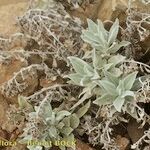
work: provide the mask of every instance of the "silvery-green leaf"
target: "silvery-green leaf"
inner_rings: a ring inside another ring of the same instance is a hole
[[[65,117],[71,115],[71,113],[67,111],[63,110],[58,112],[57,111],[56,117],[56,121],[60,122],[58,121],[60,121]]]
[[[101,20],[98,20],[98,33],[101,32],[102,32],[103,36],[106,41],[108,40],[108,31],[105,29],[103,24]]]
[[[132,87],[134,83],[138,72],[134,72],[128,75],[123,79],[125,88],[126,90],[130,90]]]
[[[84,41],[90,43],[90,44],[95,43],[100,44],[99,38],[96,37],[98,36],[94,36],[96,35],[92,32],[88,31],[83,31],[82,34],[83,32],[83,36],[81,36]]]
[[[87,69],[88,67],[88,70],[92,70],[92,67],[87,63],[81,59],[77,57],[71,56],[72,57],[68,57],[68,58],[73,66],[74,69],[77,73],[82,75],[85,74],[83,67],[84,69],[85,65]]]
[[[93,65],[95,69],[100,69],[102,67],[103,61],[101,55],[99,55],[97,54],[95,49],[94,48],[92,55]]]
[[[34,110],[32,105],[28,102],[27,101],[25,98],[26,97],[20,96],[18,96],[18,103],[20,108],[23,109],[27,109],[31,111],[33,111]]]
[[[93,43],[92,42],[92,47],[99,51],[99,52],[104,53],[105,53],[105,49],[104,45]]]
[[[96,70],[94,70],[94,73],[92,78],[90,79],[93,80],[97,80],[101,77],[100,76]]]
[[[74,137],[74,133],[73,135],[72,133],[68,136],[63,137],[62,141],[67,141],[71,143],[71,144],[67,146],[70,147],[74,150],[76,150],[76,141]]]
[[[76,114],[72,114],[70,117],[70,126],[72,129],[76,129],[79,125],[80,121],[77,115]]]
[[[108,43],[109,45],[116,41],[117,35],[118,35],[119,27],[119,21],[117,18],[114,23],[110,29],[109,34]]]
[[[31,146],[29,145],[26,147],[30,150],[42,150],[44,148],[42,146],[32,145]]]
[[[66,117],[63,119],[63,123],[66,125],[64,126],[70,127],[70,115],[69,117]]]
[[[75,108],[81,104],[87,99],[91,97],[91,93],[86,93],[82,96],[81,100],[80,98],[79,100],[76,104],[71,107],[71,110]]]
[[[112,56],[108,61],[108,63],[113,63],[114,67],[115,66],[120,63],[124,61],[126,57],[125,57],[121,55],[114,55],[116,56]]]
[[[58,129],[62,129],[65,125],[65,123],[63,122],[59,122],[61,123],[58,123],[57,127]]]
[[[70,78],[72,82],[71,83],[73,82],[73,84],[80,85],[81,80],[83,77],[83,76],[77,73],[73,74],[68,75],[68,78]],[[70,81],[69,80],[69,82],[70,82]]]
[[[114,67],[113,66],[111,70],[110,68],[110,72],[115,75],[115,76],[119,78],[123,73],[119,68]]]
[[[60,150],[66,150],[66,146],[60,145],[58,146]]]
[[[90,95],[93,95],[91,94],[92,90],[98,85],[94,82],[90,82],[87,87],[85,87],[82,91],[79,96],[79,98],[85,94],[85,93],[89,93],[88,94],[86,99],[88,99]]]
[[[148,79],[149,81],[150,79],[150,75],[146,75],[144,76],[138,77],[135,81],[133,85],[132,90],[135,91],[139,90],[142,86],[142,82],[143,82]]]
[[[125,101],[125,99],[120,97],[117,97],[115,101],[114,100],[113,104],[115,108],[118,112],[121,112],[121,109]]]
[[[107,53],[116,53],[121,47],[125,47],[129,45],[131,43],[127,41],[122,41],[119,43],[114,43],[107,51]]]
[[[27,142],[32,140],[32,138],[33,140],[32,135],[26,135],[23,139],[19,140],[19,143],[22,144],[26,144]]]
[[[92,47],[102,52],[105,52],[106,46],[103,42],[101,38],[96,34],[98,33],[95,34],[91,32],[87,31],[83,31],[82,34],[81,38],[86,42],[90,44],[91,44]]]
[[[35,113],[36,112],[40,109],[39,108],[38,106],[34,106]]]
[[[53,114],[49,117],[46,117],[46,121],[48,122],[52,125],[54,125],[56,121],[56,120],[55,116],[56,118],[56,113],[54,112],[51,113]]]
[[[105,105],[112,104],[113,100],[114,102],[114,97],[111,95],[106,94],[102,95],[102,96],[97,98],[93,103],[100,106]]]
[[[85,74],[88,76],[93,76],[94,71],[93,68],[90,68],[85,65],[83,69],[84,69]]]
[[[124,90],[125,92],[124,84],[123,80],[120,80],[118,85],[116,89],[116,90],[119,96],[120,95],[121,95]]]
[[[124,98],[128,96],[134,97],[134,92],[132,91],[125,91],[121,96],[121,98]]]
[[[87,86],[88,83],[89,85],[90,79],[88,76],[83,76],[83,77],[80,82],[80,85],[83,86]]]
[[[70,127],[63,127],[61,131],[61,133],[65,134],[64,135],[68,136],[73,132],[71,131],[75,130]]]
[[[113,74],[107,71],[104,71],[104,73],[107,79],[117,86],[119,84],[119,80],[118,77],[115,76],[115,74]]]
[[[87,43],[91,44],[94,48],[96,44],[98,46],[99,44],[99,46],[104,48],[105,47],[106,47],[107,42],[105,40],[103,36],[102,32],[97,32],[99,33],[95,32],[87,31],[83,31],[82,34],[81,38],[86,42],[89,42]]]
[[[87,59],[91,58],[92,54],[92,51],[87,51],[83,54],[85,55],[81,58],[83,59]]]
[[[112,82],[105,80],[99,80],[101,81],[97,81],[97,83],[100,87],[104,88],[105,91],[111,95],[116,95],[116,88],[115,84],[112,83]]]
[[[105,38],[106,34],[105,36],[100,28],[98,28],[98,34],[97,32],[98,38],[100,42],[101,43],[105,46],[103,47],[107,47],[108,46],[107,41],[107,39],[105,39],[106,37]]]
[[[97,27],[96,23],[91,20],[92,19],[87,19],[88,27],[89,30],[94,33],[97,32]]]
[[[89,109],[91,104],[91,101],[90,101],[87,103],[76,112],[77,117],[80,118],[84,116]]]
[[[37,109],[38,115],[39,115],[46,119],[47,118],[51,117],[52,115],[52,108],[50,102],[47,100],[45,100],[41,102],[40,107],[38,107],[38,111]]]
[[[110,69],[113,65],[113,63],[109,63],[105,65],[104,66],[104,70],[106,71]]]
[[[133,118],[137,119],[138,118],[138,114],[135,108],[136,107],[133,107],[129,105],[124,105],[122,108],[123,111],[126,112],[132,116]]]
[[[48,133],[51,138],[57,138],[58,134],[57,130],[54,126],[50,126],[49,129]]]

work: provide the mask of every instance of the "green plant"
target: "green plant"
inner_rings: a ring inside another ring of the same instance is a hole
[[[54,109],[53,110],[50,102],[46,96],[44,100],[43,100],[39,106],[34,106],[34,110],[30,109],[31,111],[28,115],[26,127],[24,128],[24,132],[21,136],[20,139],[21,137],[20,143],[24,143],[26,144],[30,141],[32,141],[42,143],[41,145],[27,145],[28,149],[33,150],[42,149],[42,147],[49,148],[53,146],[53,145],[58,146],[61,150],[65,150],[67,146],[68,147],[73,147],[71,148],[75,149],[75,144],[70,144],[75,142],[73,131],[78,127],[80,122],[80,118],[85,114],[90,106],[90,102],[89,102],[84,106],[79,109],[76,113],[72,113],[68,111],[64,110],[60,110],[60,108],[59,107]],[[32,107],[22,96],[21,100],[19,97],[19,104],[20,108],[24,109],[25,107],[32,108]],[[61,145],[57,144],[57,141],[63,141],[67,142],[71,143],[66,145]],[[47,144],[46,146],[44,142],[49,142],[47,141],[51,141],[51,144]]]
[[[76,73],[72,74],[71,73],[68,77],[71,79],[71,83],[73,83],[84,87],[83,91],[80,95],[85,95],[75,104],[73,108],[74,108],[81,104],[85,99],[89,98],[95,94],[96,94],[97,98],[94,102],[94,103],[99,105],[112,104],[115,106],[116,110],[120,112],[123,105],[127,97],[134,97],[134,92],[130,91],[136,78],[136,76],[137,72],[133,72],[133,73],[123,78],[124,75],[122,70],[119,68],[121,64],[126,58],[120,54],[116,54],[116,53],[122,46],[126,46],[130,43],[125,41],[119,42],[118,42],[117,38],[116,40],[119,29],[119,22],[117,18],[115,22],[112,26],[109,32],[105,29],[101,21],[99,19],[97,24],[90,20],[88,20],[88,29],[84,31],[83,30],[82,39],[87,42],[90,43],[93,48],[93,50],[89,53],[88,57],[83,57],[86,58],[91,59],[91,61],[85,61],[81,58],[73,57],[69,57],[69,59]]]
[[[116,39],[119,31],[119,21],[117,18],[114,23],[110,29],[109,32],[105,29],[103,23],[99,20],[98,19],[98,24],[94,23],[93,21],[88,19],[87,21],[88,23],[88,28],[87,30],[83,30],[82,36],[81,36],[84,41],[88,43],[94,48],[100,52],[104,54],[113,54],[117,52],[121,47],[129,45],[129,42],[125,41],[118,42],[120,41]]]
[[[134,72],[128,75],[122,79],[120,79],[111,74],[112,73],[106,72],[105,77],[106,75],[106,79],[100,81],[99,80],[97,84],[102,88],[102,96],[97,98],[94,102],[96,104],[100,106],[102,105],[111,104],[113,103],[113,105],[116,109],[117,111],[121,112],[121,109],[123,105],[127,100],[129,101],[133,99],[135,95],[133,91],[131,91],[131,89],[134,83],[136,78],[137,72]]]

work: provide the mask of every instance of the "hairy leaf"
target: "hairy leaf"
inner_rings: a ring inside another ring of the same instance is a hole
[[[90,107],[91,103],[91,101],[90,101],[87,103],[76,112],[76,113],[78,117],[79,118],[83,117],[86,113]]]
[[[104,88],[105,91],[111,95],[116,95],[116,87],[113,83],[106,80],[102,80],[97,82],[100,87]]]
[[[65,117],[71,115],[71,113],[67,111],[63,110],[64,111],[59,111],[56,115],[56,121],[60,122],[58,121],[60,121]]]
[[[72,114],[70,117],[70,127],[74,129],[76,129],[79,125],[80,121],[78,116],[76,114]]]
[[[33,111],[34,110],[32,105],[28,102],[27,101],[25,98],[26,97],[18,96],[18,103],[20,108],[23,109],[28,109],[29,111]]]
[[[89,71],[92,71],[93,70],[91,66],[89,65],[87,64],[89,63],[87,63],[81,59],[80,58],[71,56],[72,57],[68,57],[68,58],[73,66],[73,67],[77,73],[82,75],[85,74],[84,67],[85,69],[85,65],[86,67]]]
[[[99,106],[111,104],[114,100],[114,97],[113,96],[108,94],[106,94],[102,95],[102,96],[97,98],[93,103],[99,105]]]
[[[113,63],[114,67],[115,66],[120,63],[124,61],[125,59],[125,57],[121,55],[114,55],[116,56],[112,56],[108,61],[109,63]]]
[[[130,74],[124,78],[124,85],[126,90],[130,90],[132,87],[135,81],[137,74],[137,72],[134,72]]]
[[[118,34],[119,28],[119,21],[120,20],[116,19],[109,32],[108,44],[110,45],[111,44],[114,42],[115,42],[116,39]]]
[[[114,100],[113,104],[115,108],[118,112],[121,112],[121,109],[125,101],[125,99],[120,97],[117,97],[115,101]]]

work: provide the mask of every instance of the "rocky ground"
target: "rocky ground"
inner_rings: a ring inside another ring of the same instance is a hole
[[[21,16],[25,13],[28,8],[29,4],[29,0],[0,0],[0,39],[2,38],[8,41],[6,46],[0,47],[0,51],[8,51],[11,55],[11,51],[19,49],[24,49],[27,43],[20,38],[15,39],[15,34],[20,32],[20,28],[17,23],[17,17]],[[64,5],[71,16],[79,17],[84,23],[83,24],[86,28],[86,19],[89,18],[93,20],[100,19],[103,21],[108,20],[114,21],[116,17],[120,20],[122,27],[126,27],[125,21],[127,16],[126,12],[128,8],[128,0],[98,0],[88,4],[85,3],[80,7],[76,9],[72,9],[68,6],[64,4]],[[13,98],[11,98],[3,95],[3,93],[0,93],[0,139],[16,139],[13,137],[17,137],[18,130],[14,127],[9,125],[6,118],[6,112],[8,109],[10,104],[15,104],[17,103],[15,95]],[[23,61],[12,57],[9,64],[5,63],[0,63],[0,85],[4,84],[12,78],[17,72],[21,70],[21,68],[26,67],[27,64]],[[116,143],[120,146],[120,150],[126,150],[130,142],[129,137],[132,142],[136,142],[143,134],[144,130],[142,129],[138,129],[138,124],[133,121],[128,125],[128,135],[124,137],[118,135],[116,139],[117,139]],[[35,78],[31,80],[31,78],[27,78],[27,82],[29,82],[28,89],[25,89],[21,94],[25,95],[29,95],[35,91],[40,83],[43,87],[48,85],[46,80],[42,79],[40,80]],[[140,41],[140,45],[143,47],[140,51],[139,56],[135,56],[138,60],[145,59],[150,56],[148,52],[145,58],[145,54],[147,49],[150,45],[150,35],[144,41]],[[142,12],[145,11],[149,11],[149,5],[144,5],[139,2],[135,1],[133,7]],[[77,150],[95,150],[92,148],[87,144],[79,140],[77,146]],[[19,144],[17,148],[7,148],[7,150],[24,150]],[[35,59],[29,60],[33,63],[39,61],[37,56],[33,58]],[[106,28],[110,26],[109,24],[106,24]],[[146,63],[148,64],[149,58]],[[4,42],[1,39],[0,42]],[[135,52],[134,56],[137,53]],[[10,41],[13,40],[13,42]]]
[[[15,33],[18,32],[19,28],[18,30],[16,23],[17,17],[21,16],[24,13],[28,6],[28,1],[26,0],[9,0],[3,1],[5,0],[0,0],[0,19],[1,17],[0,26],[0,32],[1,36],[7,36]]]

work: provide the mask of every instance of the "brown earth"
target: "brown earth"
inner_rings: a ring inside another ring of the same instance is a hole
[[[0,0],[0,35],[4,36],[5,34],[5,36],[13,34],[19,31],[19,28],[17,28],[16,23],[16,21],[17,17],[23,15],[23,14],[27,8],[28,6],[28,1],[30,0]]]

